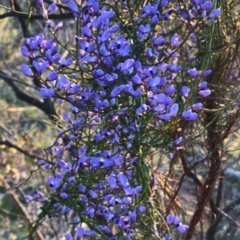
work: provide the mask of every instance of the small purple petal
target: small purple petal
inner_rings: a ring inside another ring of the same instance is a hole
[[[174,216],[173,218],[173,222],[175,226],[176,225],[180,223],[180,218],[178,216]]]
[[[183,97],[188,98],[189,88],[186,86],[182,86],[181,91],[181,92],[183,96]]]
[[[190,109],[188,110],[187,110],[182,113],[182,117],[186,120],[192,121],[196,120],[198,116],[197,113],[191,111],[193,110]]]
[[[79,13],[79,10],[77,4],[73,1],[69,1],[68,3],[68,7],[75,13]]]
[[[177,114],[179,109],[179,105],[176,103],[175,103],[171,106],[170,111],[171,112],[169,112],[171,116],[172,117],[176,117]]]
[[[146,211],[146,207],[144,206],[140,206],[139,208],[139,212],[142,213],[144,213]]]
[[[60,195],[63,199],[67,199],[68,198],[68,194],[64,192],[63,191]]]
[[[212,70],[207,70],[203,72],[202,75],[204,77],[205,77],[211,74]]]
[[[27,202],[29,202],[33,200],[33,197],[28,195],[25,195],[24,197]]]
[[[168,225],[172,224],[174,216],[175,215],[169,214],[168,216],[167,214],[166,221],[168,224]]]
[[[189,227],[190,226],[179,223],[177,227],[177,230],[181,233],[185,233]]]
[[[221,10],[219,9],[214,9],[208,17],[209,19],[213,18],[217,18],[218,17],[221,15]]]
[[[199,110],[202,109],[203,105],[202,103],[196,103],[191,106],[193,109]]]
[[[29,77],[33,77],[34,75],[34,74],[30,67],[26,65],[22,65],[21,70],[23,73],[25,75]]]
[[[184,138],[180,137],[174,141],[175,146],[176,145],[179,145],[182,141],[182,139]]]
[[[198,92],[199,95],[203,97],[206,97],[210,95],[211,94],[211,90],[207,89],[206,90],[202,90]]]
[[[22,55],[26,57],[30,57],[31,55],[31,53],[29,52],[27,47],[26,46],[22,46],[20,50]]]
[[[194,68],[192,69],[190,69],[187,71],[188,73],[191,77],[195,77],[199,75],[201,72],[202,71],[199,71]]]
[[[51,89],[41,88],[39,93],[41,94],[39,95],[43,98],[50,98],[54,96],[54,89],[50,88]]]
[[[55,30],[55,32],[60,31],[58,30],[62,29],[63,25],[63,21],[61,21],[56,25]]]
[[[57,7],[55,3],[53,3],[48,7],[48,11],[47,9],[48,13],[51,13],[56,10],[56,6]]]
[[[43,8],[44,7],[44,3],[43,0],[37,0],[37,3],[39,7]]]
[[[73,240],[73,238],[71,234],[66,234],[64,235],[65,239],[66,240]]]
[[[198,84],[198,88],[202,90],[202,89],[206,89],[207,87],[207,82],[205,81],[203,82],[202,82]]]
[[[52,71],[54,72],[50,72],[47,77],[46,80],[49,81],[53,81],[58,79],[58,72],[56,71]]]
[[[165,91],[165,92],[167,95],[171,95],[175,93],[175,86],[173,85],[169,85]]]
[[[213,5],[212,2],[208,1],[204,2],[201,6],[201,7],[203,10],[207,10],[211,9]]]

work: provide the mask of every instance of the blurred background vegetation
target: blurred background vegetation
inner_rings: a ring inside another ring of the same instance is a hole
[[[197,210],[201,209],[198,220],[199,224],[193,239],[221,240],[230,239],[240,239],[240,223],[239,219],[240,209],[240,136],[239,124],[240,58],[240,5],[238,0],[214,0],[214,4],[222,10],[222,18],[211,24],[209,30],[198,29],[200,37],[196,45],[186,45],[181,54],[183,59],[188,57],[189,53],[194,53],[196,57],[196,67],[200,69],[211,68],[213,73],[206,79],[213,94],[205,100],[205,107],[200,116],[199,120],[195,125],[183,123],[177,127],[186,136],[183,144],[184,148],[176,154],[170,164],[166,158],[161,158],[161,150],[154,151],[153,157],[157,163],[157,167],[155,171],[158,181],[156,192],[162,194],[161,189],[166,188],[166,181],[171,187],[170,194],[161,199],[170,210],[172,203],[176,203],[185,215],[187,223],[191,220],[192,216],[198,217]],[[45,156],[43,150],[54,141],[57,131],[55,119],[56,113],[53,102],[49,100],[40,100],[38,92],[41,83],[36,79],[31,80],[24,78],[20,71],[21,64],[28,63],[26,58],[22,57],[19,50],[25,38],[43,32],[47,38],[48,34],[45,28],[45,24],[35,0],[1,0],[0,11],[0,151],[0,239],[28,239],[29,230],[28,225],[36,219],[36,215],[39,211],[38,207],[25,202],[23,196],[34,192],[35,188],[40,186],[44,191],[45,179],[43,173],[37,170],[37,161]],[[67,27],[58,37],[64,42],[73,41],[75,33],[73,27],[74,21],[69,9],[58,0],[58,11],[49,16],[56,25],[61,19]],[[57,225],[49,220],[36,233],[36,239],[60,239],[65,230],[60,221]],[[213,192],[203,192],[210,184],[213,188]],[[52,2],[45,0],[46,6]],[[203,205],[202,201],[207,201],[207,206]],[[160,207],[162,202],[158,202]]]

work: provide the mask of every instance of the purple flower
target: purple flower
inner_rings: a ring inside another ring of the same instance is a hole
[[[56,87],[58,91],[59,90],[63,90],[63,89],[69,82],[65,75],[62,75],[59,80]]]
[[[22,55],[26,57],[30,57],[31,55],[31,54],[26,46],[22,46],[20,50]]]
[[[192,68],[194,69],[190,69],[187,71],[188,73],[191,77],[195,77],[199,75],[199,74],[202,72],[195,69],[197,68]]]
[[[96,199],[98,196],[95,191],[91,190],[90,189],[89,193],[92,198]]]
[[[89,28],[87,26],[83,28],[82,28],[81,32],[83,36],[88,37],[92,37],[92,34]]]
[[[50,13],[51,13],[56,10],[56,6],[57,7],[55,3],[52,3],[48,8],[47,10],[49,14]]]
[[[146,79],[146,82],[147,86],[151,87],[155,87],[159,85],[160,81],[160,77],[153,77],[155,78],[150,78]]]
[[[143,69],[142,71],[142,66],[141,62],[137,60],[137,62],[136,60],[134,66],[135,68],[138,73],[142,73]]]
[[[177,114],[179,109],[179,105],[176,103],[174,103],[170,108],[170,112],[168,113],[172,116],[170,117],[176,117]]]
[[[85,186],[81,184],[78,185],[78,190],[81,192],[85,192],[86,190],[86,186]]]
[[[155,107],[154,106],[154,111],[156,111],[158,113],[164,112],[162,111],[165,109],[165,105],[160,103]]]
[[[73,1],[69,1],[68,3],[68,7],[76,14],[80,13],[79,12],[79,10],[77,4]]]
[[[164,238],[165,236],[165,240],[172,240],[172,235],[170,234],[165,234]]]
[[[167,214],[166,221],[168,225],[169,225],[173,223],[174,215],[170,214],[168,216]]]
[[[119,26],[118,25],[115,25],[111,26],[109,30],[111,33],[115,33],[119,31]]]
[[[122,69],[121,67],[121,71],[128,70],[129,69],[134,65],[135,61],[134,59],[127,59],[123,64]]]
[[[58,201],[57,203],[55,203],[53,204],[53,208],[56,209],[62,206],[61,205]]]
[[[159,22],[159,18],[158,15],[154,15],[151,20],[151,22],[154,26],[155,25]]]
[[[207,70],[203,72],[202,75],[204,77],[205,77],[211,74],[212,70]]]
[[[176,145],[179,145],[182,141],[182,139],[184,138],[180,137],[174,141],[175,146]]]
[[[206,97],[210,95],[211,94],[211,90],[207,89],[206,90],[202,90],[198,92],[199,95],[203,97]]]
[[[221,10],[219,9],[214,9],[208,17],[210,19],[219,17],[221,13]]]
[[[158,118],[164,121],[167,121],[171,119],[171,114],[167,114],[169,113],[165,114],[158,115]]]
[[[171,38],[170,43],[172,44],[170,45],[176,46],[176,47],[180,45],[179,36],[178,34],[174,34]]]
[[[110,234],[111,231],[108,226],[99,225],[98,228],[104,232],[105,233]]]
[[[177,216],[173,216],[173,221],[174,225],[176,225],[180,223],[180,218]]]
[[[177,230],[181,233],[185,233],[189,227],[188,225],[185,225],[180,222],[180,224],[179,222],[176,226]]]
[[[146,207],[144,206],[140,206],[139,208],[139,212],[142,213],[144,213],[146,211]]]
[[[119,173],[117,177],[118,177],[118,180],[121,186],[124,188],[129,186],[129,183],[127,177],[121,173]]]
[[[25,75],[29,77],[34,77],[34,74],[30,67],[26,65],[22,65],[21,70],[23,73]]]
[[[44,70],[48,67],[49,63],[49,62],[42,59],[37,60],[39,61],[35,61],[34,59],[33,64],[33,65],[40,75],[41,74],[42,74]]]
[[[46,80],[49,81],[53,81],[58,79],[58,72],[56,71],[52,71],[54,72],[50,72],[47,77]]]
[[[125,85],[120,85],[119,87],[115,87],[111,92],[110,96],[112,97],[116,97],[121,94],[121,92],[125,89]]]
[[[212,2],[208,1],[204,2],[201,6],[201,7],[203,10],[207,10],[211,9],[213,5]]]
[[[60,195],[63,199],[67,199],[68,198],[68,194],[64,192],[60,193]]]
[[[68,213],[72,210],[71,209],[65,206],[63,206],[61,212],[63,214],[67,214],[65,215],[70,214]]]
[[[55,190],[60,186],[60,179],[59,178],[55,178],[51,176],[49,177],[48,178],[48,183],[49,187]]]
[[[163,103],[166,98],[166,95],[164,94],[158,94],[154,96],[154,100],[155,100],[159,103]]]
[[[133,202],[132,201],[131,197],[124,197],[122,201],[123,201],[124,204],[129,205]]]
[[[191,111],[193,110],[190,109],[188,110],[187,110],[182,113],[182,117],[186,120],[193,121],[197,119],[198,115],[197,113]]]
[[[117,183],[115,177],[111,176],[108,178],[108,185],[109,185],[111,189],[115,189],[117,187]]]
[[[44,3],[43,0],[37,0],[37,3],[39,7],[43,8],[44,7]]]
[[[66,234],[64,235],[65,239],[66,240],[73,240],[73,238],[71,234]]]
[[[205,81],[203,82],[202,82],[198,84],[198,88],[202,90],[202,89],[206,89],[207,87],[207,82]]]
[[[71,183],[75,183],[76,181],[75,177],[73,176],[72,176],[68,178],[68,182]]]
[[[144,27],[144,25],[140,25],[138,28],[138,31],[143,34],[147,33],[151,31],[150,25],[148,24],[147,23]]]
[[[183,96],[183,97],[188,98],[189,88],[186,86],[182,86],[181,91],[181,92]]]
[[[83,237],[93,235],[95,232],[91,230],[86,230],[81,227],[77,227],[76,232],[76,237],[80,238]]]
[[[165,92],[167,95],[171,95],[175,93],[175,87],[172,83],[171,85],[169,85],[165,91]]]
[[[39,34],[39,35],[25,39],[25,45],[31,49],[32,50],[36,50],[40,45],[44,39],[44,35],[43,34]]]
[[[54,96],[54,89],[50,88],[49,89],[45,88],[41,88],[39,94],[40,92],[40,96],[43,98],[50,98]]]
[[[59,62],[60,64],[60,68],[63,68],[68,66],[72,64],[73,60],[72,58],[68,58],[67,60],[63,59]]]
[[[132,189],[132,194],[135,195],[136,195],[142,191],[142,186],[137,186],[136,188]]]
[[[192,33],[189,35],[190,39],[195,40],[193,41],[197,40],[197,37],[195,33]]]
[[[42,159],[41,159],[38,161],[38,165],[42,166],[43,165],[47,162],[46,161]]]
[[[63,21],[61,21],[56,25],[55,30],[55,32],[60,31],[58,30],[62,29],[63,25]]]
[[[139,75],[134,75],[131,79],[132,83],[138,84],[142,84],[142,83],[141,79]]]
[[[28,195],[25,195],[24,197],[27,202],[29,202],[33,200],[33,197]]]
[[[53,25],[54,25],[52,21],[48,20],[46,23],[45,27],[48,29],[52,29]]]
[[[158,38],[153,38],[153,45],[156,46],[163,46],[165,43],[165,39],[161,36]]]
[[[202,109],[203,105],[202,103],[196,103],[191,106],[193,109],[199,110]]]

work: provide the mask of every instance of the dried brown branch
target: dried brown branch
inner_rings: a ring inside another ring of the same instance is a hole
[[[54,121],[54,116],[56,116],[56,112],[53,105],[52,103],[50,106],[49,101],[46,101],[42,102],[37,99],[33,97],[28,95],[21,90],[15,83],[14,79],[11,77],[5,74],[4,72],[0,71],[0,78],[1,78],[11,87],[15,94],[17,98],[31,105],[36,107],[45,113],[50,119]]]
[[[22,13],[11,11],[0,15],[0,19],[3,19],[9,17],[15,17],[24,19],[37,20],[44,20],[42,15],[34,14],[33,14],[30,16],[29,17],[27,13]],[[64,14],[52,14],[48,16],[48,19],[55,20],[71,19],[75,18],[74,17],[72,13],[66,13]]]
[[[225,212],[218,208],[217,210],[218,210],[220,214],[226,218],[232,223],[239,228],[240,228],[240,224],[233,220],[231,216],[230,216]]]
[[[196,207],[195,211],[190,222],[188,231],[185,240],[192,240],[195,233],[195,228],[201,219],[206,205],[208,204],[211,198],[214,188],[215,184],[217,181],[220,173],[221,165],[221,159],[220,155],[222,143],[220,139],[220,135],[218,129],[218,125],[219,117],[213,112],[210,111],[206,113],[205,120],[205,126],[207,126],[207,141],[208,151],[211,153],[209,157],[209,167],[208,176],[202,185],[201,190]],[[222,101],[219,98],[219,94],[216,89],[216,91],[212,93],[212,98],[206,99],[206,108],[211,109],[217,109],[217,101]],[[214,81],[218,81],[220,78],[220,74],[217,70],[210,81],[214,84]]]
[[[0,145],[4,145],[10,148],[14,148],[15,149],[19,152],[22,153],[27,156],[34,159],[40,159],[40,156],[37,156],[32,154],[20,147],[14,144],[7,140],[0,140]]]
[[[16,203],[22,211],[27,220],[30,225],[32,221],[32,220],[26,209],[22,203],[19,199],[17,195],[11,188],[8,183],[4,180],[4,179],[0,174],[0,179],[3,185],[6,189],[8,194],[10,194],[12,196]],[[39,240],[43,240],[45,239],[41,232],[41,231],[38,230],[40,229],[36,229],[36,234]]]

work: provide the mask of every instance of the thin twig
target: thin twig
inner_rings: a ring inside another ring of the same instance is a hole
[[[8,193],[9,194],[11,195],[21,210],[25,216],[29,224],[31,224],[32,221],[31,218],[26,209],[19,199],[18,197],[1,175],[0,174],[0,179],[5,187]],[[41,230],[36,229],[36,233],[38,237],[38,239],[43,240],[45,239],[41,232],[39,231]]]

